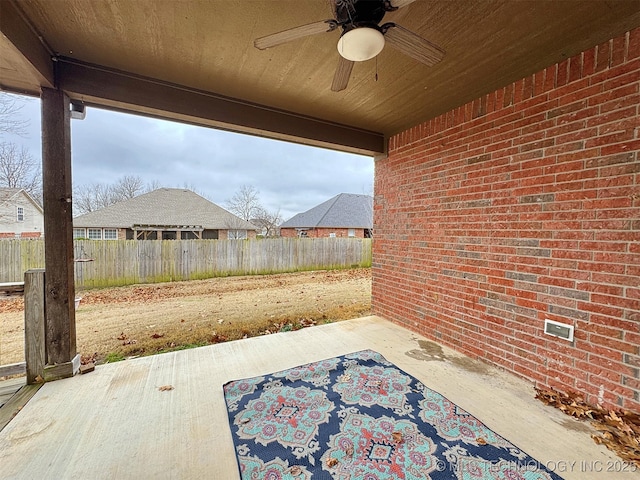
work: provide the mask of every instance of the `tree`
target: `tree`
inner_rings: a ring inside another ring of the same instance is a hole
[[[114,184],[97,183],[86,185],[80,185],[74,189],[74,213],[77,215],[84,214],[107,207],[121,201],[133,198],[152,189],[154,184],[150,184],[146,189],[143,180],[138,176],[134,176],[126,175],[117,180]]]
[[[263,234],[267,237],[271,237],[278,236],[278,226],[282,221],[282,217],[279,210],[274,212],[270,212],[263,208],[260,208],[255,217],[251,220],[253,224],[262,229]]]
[[[38,202],[42,204],[42,194],[41,165],[30,154],[27,149],[12,142],[0,141],[0,187],[9,188],[18,188],[23,189]],[[7,134],[22,136],[26,135],[26,129],[28,122],[20,117],[21,104],[17,97],[0,92],[0,139]]]
[[[145,189],[143,181],[141,177],[137,176],[126,175],[119,179],[112,187],[112,193],[114,201],[117,202],[124,200],[133,198],[145,192]]]
[[[152,181],[147,183],[143,193],[147,193],[158,189],[163,187],[163,186],[158,180],[154,180]]]
[[[29,153],[24,147],[20,147],[14,143],[8,142],[2,142],[0,145],[0,187],[9,188],[17,188],[24,189],[32,198],[41,203],[42,197],[41,166]]]
[[[5,134],[7,133],[22,136],[26,136],[26,129],[29,123],[27,120],[20,118],[19,113],[22,108],[22,106],[19,101],[15,96],[11,96],[5,93],[0,93],[0,134]]]
[[[88,185],[82,185],[74,188],[73,201],[73,207],[75,215],[84,214],[101,209],[115,203],[111,194],[111,186],[101,183],[95,183]]]
[[[259,199],[259,192],[255,187],[248,185],[243,185],[226,204],[228,210],[243,219],[252,223],[262,229],[265,236],[277,236],[277,226],[283,221],[279,210],[275,212],[271,212],[262,206]]]
[[[239,191],[235,193],[233,197],[226,202],[227,209],[244,220],[249,221],[257,215],[262,208],[258,199],[259,192],[255,187],[248,185],[242,185]]]
[[[40,166],[24,147],[19,147],[15,144],[10,142],[0,142],[0,187],[5,188],[14,188],[23,189],[40,205],[42,205],[41,170]],[[0,215],[0,223],[5,217],[5,222],[8,215]]]

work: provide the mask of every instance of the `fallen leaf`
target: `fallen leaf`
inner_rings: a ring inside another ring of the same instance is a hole
[[[158,390],[161,391],[169,391],[174,389],[174,387],[170,385],[165,385],[158,387]]]
[[[96,352],[92,355],[82,355],[81,358],[81,365],[84,365],[92,363],[93,364],[97,363],[98,353]]]
[[[328,457],[326,461],[326,464],[330,469],[338,464],[338,460],[332,457]]]
[[[402,443],[403,439],[403,436],[401,432],[395,431],[392,434],[392,438],[395,443]]]
[[[591,435],[595,443],[606,446],[610,450],[614,452],[625,461],[631,462],[636,466],[640,466],[640,415],[629,411],[611,410],[588,404],[580,394],[572,392],[564,393],[553,390],[536,389],[536,397],[548,405],[554,406],[565,413],[579,419],[591,419],[591,424],[600,434]]]
[[[151,339],[152,338],[156,339],[164,337],[164,334],[161,334],[155,333],[151,335]]]
[[[476,439],[476,443],[479,445],[487,445],[487,441],[483,438],[481,437]]]

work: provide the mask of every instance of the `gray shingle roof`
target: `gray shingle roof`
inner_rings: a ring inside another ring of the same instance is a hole
[[[364,228],[373,229],[373,197],[366,195],[342,193],[322,203],[305,212],[296,215],[282,224],[280,228],[315,228],[319,227]]]
[[[73,221],[74,227],[87,227],[130,228],[134,225],[170,226],[185,225],[201,226],[205,229],[229,229],[256,230],[255,226],[231,213],[190,190],[170,188],[161,188],[99,210],[75,217]]]

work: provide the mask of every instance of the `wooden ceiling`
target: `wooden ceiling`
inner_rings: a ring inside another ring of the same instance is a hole
[[[582,51],[640,25],[640,0],[472,0],[419,0],[385,16],[384,21],[394,21],[442,47],[446,52],[443,62],[429,68],[387,46],[376,59],[356,64],[347,89],[337,93],[329,90],[338,60],[338,31],[323,33],[263,51],[254,48],[253,39],[293,27],[332,17],[331,0],[0,0],[0,89],[38,95],[41,87],[59,85],[74,99],[101,106],[374,155],[383,152],[385,138]]]

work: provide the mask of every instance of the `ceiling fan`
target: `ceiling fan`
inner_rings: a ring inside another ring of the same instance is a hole
[[[332,83],[331,90],[337,92],[346,89],[355,62],[368,60],[378,55],[382,50],[386,43],[400,52],[428,66],[433,66],[441,60],[445,53],[443,49],[401,26],[391,22],[379,25],[387,12],[394,11],[412,3],[416,0],[330,0],[334,7],[335,18],[304,25],[256,39],[253,46],[262,50],[305,37],[336,30],[340,27],[342,31],[337,47],[340,56],[338,65]]]

